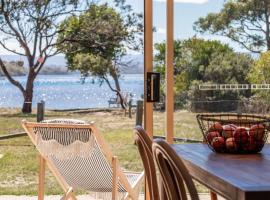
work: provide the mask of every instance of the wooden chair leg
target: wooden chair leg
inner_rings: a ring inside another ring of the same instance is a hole
[[[210,191],[210,194],[211,200],[218,200],[217,195],[217,194],[212,191]]]
[[[116,200],[118,195],[118,181],[117,168],[118,170],[117,158],[115,155],[112,159],[113,174],[112,181],[112,200]]]
[[[45,168],[46,162],[44,158],[40,155],[39,156],[39,178],[38,193],[38,200],[44,200],[45,182]]]
[[[64,200],[68,200],[72,199],[73,200],[73,194],[72,196],[73,192],[73,188],[68,188],[70,189],[66,192]]]

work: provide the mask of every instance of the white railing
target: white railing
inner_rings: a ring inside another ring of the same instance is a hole
[[[250,90],[248,89],[255,90],[270,90],[270,84],[203,84],[199,85],[199,90]]]

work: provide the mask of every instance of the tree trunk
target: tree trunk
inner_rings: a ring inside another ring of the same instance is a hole
[[[110,74],[112,77],[114,81],[115,88],[113,88],[110,82],[107,77],[103,77],[103,79],[104,79],[111,90],[116,93],[117,97],[119,97],[121,106],[124,109],[126,109],[127,105],[127,102],[124,101],[124,97],[122,96],[121,91],[119,80],[117,74]]]
[[[119,80],[117,75],[116,75],[114,76],[113,77],[115,83],[116,91],[117,89],[120,93],[121,91]]]
[[[34,83],[33,85],[34,81],[34,71],[30,69],[27,81],[26,89],[24,95],[24,101],[22,109],[23,114],[24,113],[31,113],[32,111],[32,105],[33,95]]]

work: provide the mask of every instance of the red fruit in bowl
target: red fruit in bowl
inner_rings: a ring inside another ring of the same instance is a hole
[[[223,137],[217,137],[213,138],[213,139],[211,143],[212,148],[213,147],[216,152],[223,152],[225,148],[225,141]]]
[[[228,138],[226,141],[226,149],[230,152],[236,152],[238,149],[237,145],[234,138]]]
[[[230,126],[234,128],[235,129],[239,128],[234,124],[227,124]]]
[[[254,139],[257,140],[263,141],[265,134],[265,129],[264,125],[260,124],[256,124],[256,125],[251,126],[249,133],[249,135],[254,136]]]
[[[209,131],[209,132],[216,131],[220,133],[223,131],[223,127],[222,126],[219,122],[216,122],[210,126]]]
[[[220,136],[219,132],[215,131],[211,131],[213,132],[209,132],[207,135],[207,139],[210,144],[211,144],[211,143],[213,139],[213,138],[218,137]]]
[[[244,145],[243,145],[242,149],[243,147],[243,150],[247,151],[252,152],[256,151],[257,145],[256,146],[256,141],[252,135],[250,136],[249,137],[248,143],[247,143]]]
[[[223,127],[222,136],[226,139],[233,137],[233,134],[236,129],[235,126],[233,126],[229,124],[230,125],[224,125]]]
[[[238,127],[240,128],[237,128],[234,132],[233,136],[237,145],[242,146],[246,145],[248,143],[249,139],[249,137],[247,129],[243,127]]]

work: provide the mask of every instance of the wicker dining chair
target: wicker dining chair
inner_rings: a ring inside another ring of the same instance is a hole
[[[181,159],[177,154],[170,146],[166,141],[158,139],[160,140],[155,140],[152,147],[153,151],[153,155],[158,168],[159,168],[163,182],[167,200],[188,200],[187,192],[188,191],[191,200],[199,200],[198,194],[196,188],[192,179],[186,167]],[[187,191],[186,190],[187,187]]]
[[[134,200],[138,200],[141,187],[143,181],[144,173],[128,172],[123,172],[119,164],[117,157],[113,155],[103,138],[93,123],[89,124],[79,120],[60,119],[45,121],[41,123],[34,123],[23,121],[22,125],[33,143],[36,147],[40,154],[39,190],[38,200],[44,200],[45,163],[54,175],[65,193],[62,200],[77,200],[72,190],[81,189],[95,193],[97,199],[107,199],[114,200],[119,199],[124,200],[129,199]]]
[[[151,139],[146,132],[141,126],[137,126],[134,128],[135,138],[135,142],[138,148],[141,158],[144,168],[146,178],[149,190],[150,199],[153,200],[163,200],[163,194],[161,188],[159,191],[158,187],[159,187],[158,183],[156,170],[152,151],[152,143],[153,143]],[[161,194],[158,194],[160,190]]]

